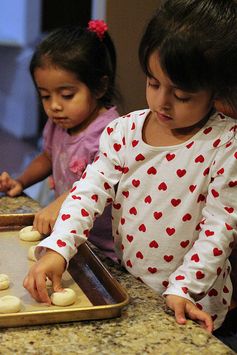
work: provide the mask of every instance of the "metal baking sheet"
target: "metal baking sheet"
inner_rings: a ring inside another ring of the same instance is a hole
[[[40,210],[40,206],[38,202],[32,199],[28,196],[24,194],[20,196],[14,197],[10,197],[0,193],[0,230],[9,230],[18,229],[24,226],[29,225],[33,223],[34,216],[36,212]]]
[[[70,262],[70,266],[63,276],[62,283],[63,287],[70,287],[77,293],[77,300],[73,305],[66,307],[50,306],[36,302],[24,288],[22,285],[23,280],[33,262],[27,259],[28,252],[30,245],[36,245],[36,243],[21,241],[18,235],[18,231],[0,231],[0,272],[8,275],[11,281],[9,289],[5,290],[0,290],[0,297],[7,295],[13,295],[19,297],[22,302],[22,308],[19,313],[3,314],[0,313],[0,328],[7,327],[13,327],[27,325],[46,324],[86,320],[113,318],[121,315],[121,309],[128,303],[129,298],[127,293],[103,265],[95,255],[87,244],[80,246],[78,253]],[[49,287],[49,293],[53,291]]]

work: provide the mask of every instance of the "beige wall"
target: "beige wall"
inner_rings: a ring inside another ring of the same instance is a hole
[[[140,39],[147,22],[150,18],[159,4],[160,0],[107,0],[106,11],[106,20],[108,24],[110,33],[114,41],[116,47],[118,64],[117,77],[118,86],[123,97],[123,104],[119,108],[120,113],[123,114],[133,110],[140,109],[146,107],[145,90],[145,78],[140,67],[138,57],[138,48]]]

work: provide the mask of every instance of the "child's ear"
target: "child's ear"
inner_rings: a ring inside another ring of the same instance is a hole
[[[100,87],[98,91],[97,89],[96,98],[97,99],[99,99],[103,97],[106,92],[108,88],[109,80],[108,81],[108,76],[103,76],[100,80]]]

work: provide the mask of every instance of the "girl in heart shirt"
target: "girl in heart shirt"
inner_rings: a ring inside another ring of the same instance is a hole
[[[237,206],[237,157],[236,120],[215,111],[213,102],[217,97],[237,109],[237,75],[235,70],[237,54],[236,32],[237,28],[237,5],[233,0],[227,0],[224,4],[215,0],[168,0],[163,3],[149,23],[140,43],[139,53],[141,65],[147,77],[146,95],[149,108],[133,112],[110,123],[101,136],[99,153],[93,163],[87,167],[80,181],[75,183],[61,210],[52,234],[40,243],[36,250],[38,260],[24,280],[24,285],[35,299],[50,303],[45,286],[45,276],[51,277],[55,291],[60,288],[61,276],[70,260],[76,253],[79,245],[85,242],[96,216],[101,214],[106,205],[111,203],[113,208],[113,233],[117,254],[122,264],[128,271],[165,297],[167,305],[172,309],[179,324],[186,323],[186,316],[198,322],[209,331],[220,327],[226,315],[231,300],[232,290],[229,258],[236,236]]]
[[[55,200],[36,214],[34,221],[34,228],[45,235],[50,234],[56,219],[62,203],[75,181],[79,180],[87,165],[93,161],[99,147],[99,139],[103,130],[111,121],[119,116],[114,103],[116,97],[115,92],[116,52],[111,38],[107,30],[107,26],[103,20],[91,20],[86,29],[78,26],[67,26],[53,31],[47,35],[37,47],[30,64],[30,71],[45,112],[48,117],[43,133],[43,150],[26,168],[20,176],[15,179],[11,178],[7,172],[3,172],[0,176],[0,190],[12,197],[21,194],[24,189],[50,176],[51,186],[55,193]],[[102,250],[109,257],[116,259],[112,237],[111,218],[111,208],[108,207],[101,218],[97,220],[96,224],[90,234],[90,240]],[[103,240],[99,237],[102,233],[104,236]]]

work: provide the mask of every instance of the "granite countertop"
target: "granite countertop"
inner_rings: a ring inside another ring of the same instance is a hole
[[[111,273],[127,290],[130,297],[130,302],[122,311],[121,317],[106,320],[86,321],[40,326],[34,326],[0,329],[0,355],[25,354],[49,355],[98,354],[112,354],[116,355],[129,354],[186,355],[196,354],[208,355],[236,354],[213,336],[209,334],[192,321],[188,321],[185,326],[179,326],[175,321],[171,312],[166,309],[162,298],[119,266],[97,252],[97,254]]]
[[[94,354],[105,354],[120,355],[127,354],[178,355],[190,355],[195,354],[209,355],[213,354],[217,355],[236,354],[230,349],[213,336],[209,334],[192,321],[188,321],[186,325],[180,326],[175,322],[172,312],[167,309],[162,298],[155,292],[129,274],[117,264],[102,255],[97,249],[93,248],[95,252],[110,272],[126,289],[130,297],[130,302],[122,311],[122,316],[112,319],[89,321],[84,321],[69,323],[11,328],[4,328],[0,330],[0,355],[10,355],[15,354],[26,355],[30,354],[45,355],[59,355],[64,354],[68,355],[79,354],[87,355]],[[12,199],[10,213],[17,207]],[[34,202],[23,200],[34,209]],[[22,206],[22,199],[17,200]]]

